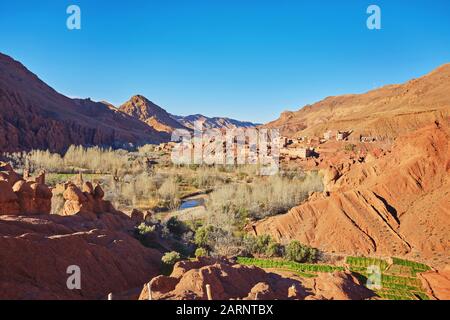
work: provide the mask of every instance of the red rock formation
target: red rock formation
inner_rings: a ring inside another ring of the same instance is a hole
[[[374,297],[374,293],[361,284],[360,281],[349,272],[336,272],[332,273],[319,273],[318,278],[309,279],[305,279],[305,284],[309,288],[314,291],[315,295],[306,299],[335,300],[363,300]]]
[[[52,194],[49,188],[41,182],[45,181],[45,175],[41,175],[34,180],[39,182],[34,182],[33,180],[27,181],[23,180],[12,168],[9,164],[0,163],[0,191],[0,215],[30,215],[49,214],[51,210],[51,202]]]
[[[104,193],[100,186],[93,187],[90,183],[85,183],[82,191],[73,184],[68,184],[63,196],[67,199],[63,214],[76,216],[64,217],[57,215],[50,215],[52,193],[45,183],[45,175],[41,174],[37,178],[26,181],[16,174],[9,165],[0,163],[1,174],[0,187],[0,299],[103,299],[111,292],[117,293],[138,287],[148,279],[149,275],[156,276],[158,272],[161,256],[157,251],[145,248],[131,236],[136,222],[114,208],[109,202],[103,200]],[[67,268],[73,264],[81,268],[81,290],[69,290],[66,283],[68,277]]]
[[[104,192],[99,184],[94,188],[90,182],[85,182],[83,185],[82,190],[73,183],[67,184],[63,196],[66,201],[61,215],[67,216],[76,215],[82,215],[94,219],[96,218],[98,214],[107,213],[113,213],[123,215],[125,214],[116,210],[109,201],[103,200]]]
[[[207,300],[206,284],[210,286],[213,300],[226,299],[259,299],[263,300],[278,299],[304,299],[308,297],[318,299],[366,299],[375,295],[371,291],[363,287],[358,281],[349,274],[339,273],[331,275],[325,280],[330,281],[329,286],[323,284],[325,276],[321,276],[317,281],[317,291],[305,287],[303,283],[298,280],[287,278],[277,274],[264,271],[263,269],[235,264],[225,260],[217,260],[205,258],[195,261],[183,261],[176,264],[170,277],[166,276],[159,276],[151,280],[150,285],[152,292],[152,299],[159,300],[177,300],[181,299],[188,300]],[[140,296],[140,300],[147,300],[149,296],[148,288],[146,284]]]
[[[449,168],[450,154],[449,144],[450,132],[447,124],[430,126],[399,138],[396,142],[392,152],[366,163],[356,163],[337,179],[335,172],[329,174],[327,190],[332,191],[329,197],[317,196],[303,204],[292,209],[288,214],[269,218],[256,224],[255,228],[258,234],[269,234],[281,242],[295,239],[328,252],[347,254],[375,254],[389,256],[407,256],[414,253],[414,259],[418,258],[436,266],[449,264],[450,238],[450,225],[447,220],[450,215],[450,172]]]
[[[105,299],[110,292],[117,294],[140,286],[151,277],[156,276],[159,272],[161,255],[156,250],[145,248],[129,234],[136,223],[127,218],[119,215],[105,213],[95,220],[87,219],[81,216],[64,217],[56,215],[34,216],[0,216],[0,299]],[[81,272],[81,290],[69,290],[66,284],[68,277],[67,268],[72,265],[80,266]]]
[[[422,281],[423,284],[427,291],[428,295],[436,299],[441,300],[450,300],[450,266],[446,266],[443,270],[439,271],[431,271],[420,274],[419,277]]]

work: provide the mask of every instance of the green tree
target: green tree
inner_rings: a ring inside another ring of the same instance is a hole
[[[303,263],[301,262],[307,262],[311,263],[316,261],[317,260],[318,250],[301,244],[300,242],[294,240],[286,247],[285,254],[285,259],[292,261]]]

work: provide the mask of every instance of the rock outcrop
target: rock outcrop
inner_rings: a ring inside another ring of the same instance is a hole
[[[104,192],[100,185],[93,186],[90,182],[85,182],[81,189],[72,183],[68,184],[63,194],[65,201],[64,207],[61,215],[67,216],[76,215],[81,215],[95,219],[98,214],[109,213],[119,214],[123,215],[123,213],[116,210],[110,202],[104,200]]]
[[[357,279],[346,273],[336,273],[328,277],[324,276],[319,277],[315,286],[305,286],[301,281],[285,277],[275,273],[267,272],[260,268],[235,264],[227,260],[218,260],[207,258],[202,258],[196,261],[183,261],[176,264],[171,276],[158,276],[150,281],[149,286],[145,285],[140,296],[140,300],[147,300],[149,296],[148,287],[151,287],[151,298],[155,300],[204,300],[208,299],[206,286],[210,285],[212,300],[242,299],[249,300],[269,300],[278,299],[282,300],[325,299],[367,299],[374,296],[372,292],[360,284]],[[326,284],[327,280],[331,283]]]
[[[159,273],[161,255],[158,251],[144,247],[130,235],[135,223],[129,219],[115,214],[105,213],[95,220],[89,219],[79,215],[66,217],[56,215],[34,216],[0,216],[0,299],[29,299],[33,300],[52,299],[105,299],[109,293],[118,294],[139,287],[148,280],[148,277],[155,276]],[[67,271],[70,266],[80,267],[81,290],[67,288],[67,282],[72,273]]]
[[[374,254],[386,256],[405,256],[425,261],[434,266],[439,267],[450,263],[448,253],[450,249],[450,225],[447,220],[450,215],[450,130],[447,123],[435,124],[398,138],[391,152],[367,162],[353,164],[347,172],[341,174],[332,169],[326,176],[327,190],[332,192],[327,196],[316,196],[284,215],[269,218],[254,225],[257,234],[269,234],[281,242],[295,239],[330,253],[369,255]]]
[[[45,175],[41,175],[36,178],[25,180],[13,170],[9,164],[4,163],[0,163],[0,215],[32,215],[49,214],[51,210],[51,202],[52,194],[50,189],[45,184]]]
[[[450,300],[450,266],[447,266],[441,270],[437,271],[431,271],[420,274],[419,273],[419,277],[422,281],[424,288],[426,288],[428,295],[438,300]]]
[[[143,247],[140,242],[131,237],[137,222],[116,209],[107,201],[103,200],[104,193],[100,186],[93,187],[89,182],[85,183],[82,190],[72,184],[68,184],[64,193],[66,200],[63,215],[50,215],[52,193],[45,183],[45,174],[26,180],[15,172],[10,165],[0,162],[0,299],[105,299],[109,292],[118,293],[139,287],[151,276],[157,276],[159,269],[161,255],[158,251]],[[67,286],[71,266],[80,267],[81,289],[72,289]]]
[[[308,297],[305,299],[324,300],[363,300],[375,297],[374,293],[361,284],[357,278],[348,272],[339,272],[337,271],[333,273],[319,273],[318,278],[308,279],[304,279],[304,285],[314,291],[314,295]]]

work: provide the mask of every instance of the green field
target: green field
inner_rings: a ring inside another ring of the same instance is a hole
[[[317,276],[318,273],[330,273],[336,271],[343,271],[348,270],[354,273],[362,283],[367,283],[368,277],[368,268],[372,266],[377,266],[381,272],[381,289],[373,291],[381,298],[388,300],[429,300],[430,298],[425,292],[421,282],[417,277],[417,273],[427,271],[431,269],[429,266],[415,262],[396,258],[392,258],[392,263],[382,259],[366,257],[352,257],[350,256],[346,258],[346,266],[339,266],[320,264],[306,264],[278,259],[264,259],[241,257],[238,258],[237,262],[244,265],[251,265],[266,269],[275,269],[293,272],[301,277],[308,278]]]

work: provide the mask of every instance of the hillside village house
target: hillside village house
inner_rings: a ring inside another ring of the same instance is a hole
[[[343,141],[347,139],[350,135],[352,131],[345,131],[331,130],[326,131],[323,136],[326,141],[332,140],[334,137],[336,140],[337,141]]]
[[[281,155],[284,156],[288,157],[293,160],[296,159],[306,159],[312,157],[314,154],[314,149],[310,148],[284,148],[280,150]]]

